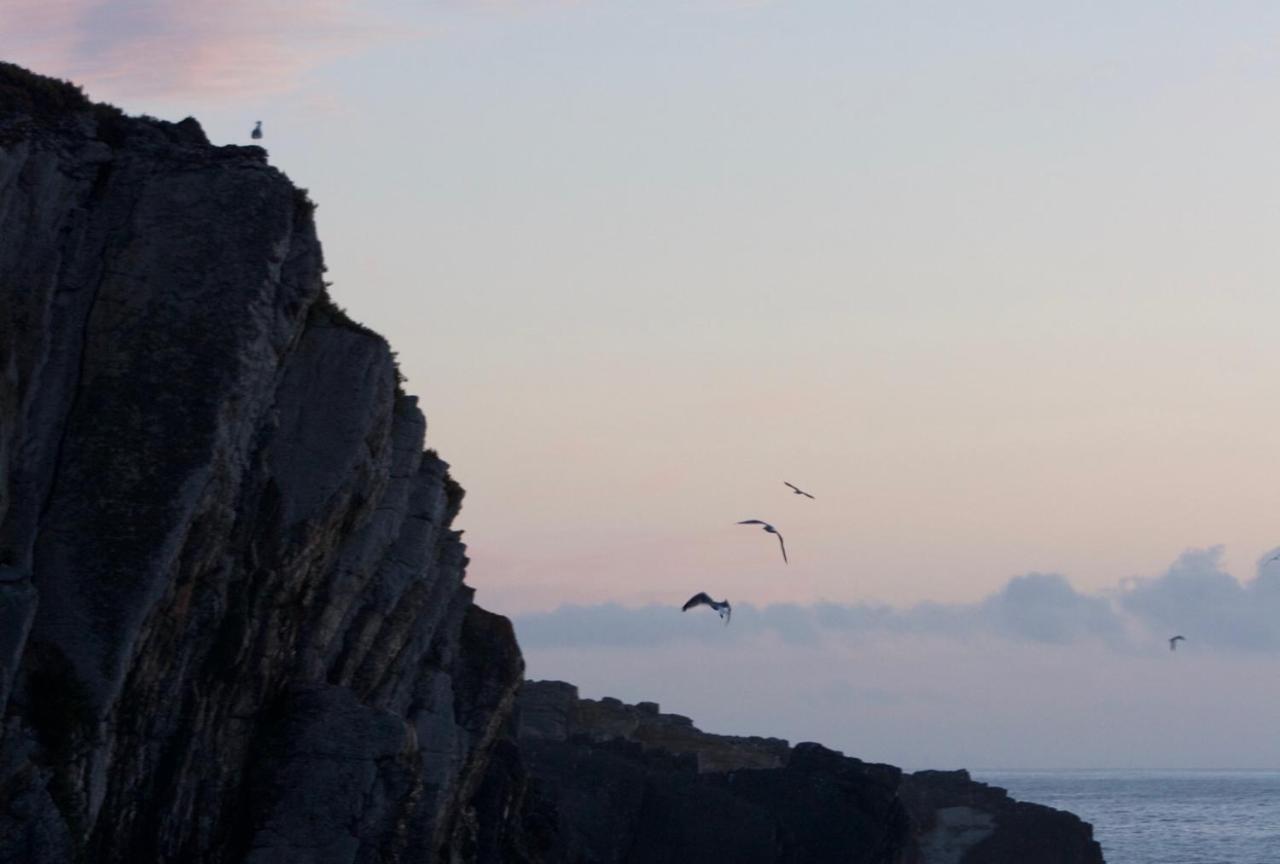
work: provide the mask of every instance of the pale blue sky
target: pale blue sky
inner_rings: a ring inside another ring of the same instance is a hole
[[[1026,4],[666,3],[602,3],[453,5],[405,18],[428,35],[384,44],[321,73],[310,91],[334,102],[329,116],[303,98],[265,103],[273,159],[316,194],[337,297],[392,338],[431,415],[435,440],[472,492],[464,521],[476,542],[476,580],[500,608],[547,608],[562,600],[654,601],[687,584],[691,570],[733,580],[753,559],[721,548],[724,522],[756,515],[811,533],[795,546],[806,571],[785,588],[801,597],[969,598],[1026,569],[1059,569],[1095,587],[1156,568],[1186,546],[1222,542],[1240,571],[1273,540],[1280,485],[1274,482],[1278,232],[1276,84],[1280,11],[1263,4],[1094,4],[1026,12]],[[778,491],[783,478],[819,486],[823,504],[802,515]],[[212,116],[211,131],[231,139],[240,134],[246,110]],[[769,572],[753,587],[778,600]]]
[[[762,599],[972,599],[1026,569],[1061,570],[1088,588],[1156,569],[1186,546],[1222,543],[1239,573],[1275,540],[1280,497],[1275,450],[1280,199],[1277,177],[1280,8],[1265,3],[975,4],[655,2],[321,3],[290,0],[267,7],[237,2],[204,17],[151,2],[112,3],[111,27],[90,3],[63,59],[46,45],[50,66],[76,69],[92,94],[162,116],[198,115],[215,141],[243,142],[253,119],[265,120],[272,160],[314,193],[336,298],[391,339],[431,419],[433,440],[471,492],[464,515],[483,598],[500,609],[522,612],[568,602],[650,602],[684,591],[692,574],[747,585]],[[783,588],[727,524],[758,515],[792,531],[798,560]],[[801,511],[783,493],[783,478],[817,487],[821,504]]]
[[[455,0],[435,3],[286,0],[214,4],[0,0],[0,56],[82,82],[92,96],[171,119],[194,113],[216,142],[246,143],[253,120],[263,119],[272,162],[313,193],[336,299],[390,339],[429,418],[431,439],[469,491],[463,516],[481,603],[518,616],[571,604],[677,604],[698,589],[746,603],[977,603],[1023,572],[1060,572],[1089,596],[1111,596],[1124,578],[1161,573],[1185,548],[1225,545],[1221,566],[1244,582],[1280,537],[1277,382],[1280,378],[1280,6],[1265,2],[979,3]],[[601,684],[638,659],[579,647],[532,650],[534,672]],[[912,729],[958,702],[942,698],[885,712],[885,728]],[[751,517],[773,520],[786,534],[793,564],[782,567],[770,538],[731,523]],[[1204,719],[1240,664],[1202,666]],[[1014,691],[1070,661],[1016,662],[1003,685]],[[909,678],[949,656],[924,646],[893,668]],[[1148,670],[1119,660],[1111,682],[1121,693]],[[773,715],[746,712],[734,728],[769,733]],[[725,720],[687,688],[688,712]],[[1118,752],[1082,745],[1071,765]],[[812,489],[816,502],[790,497],[783,479]],[[791,675],[781,654],[770,701]],[[842,667],[850,656],[834,648],[824,662]],[[667,681],[654,666],[635,680]],[[1259,717],[1275,706],[1239,705]]]

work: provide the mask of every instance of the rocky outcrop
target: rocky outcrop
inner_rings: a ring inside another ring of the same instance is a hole
[[[646,749],[693,756],[699,773],[718,772],[749,768],[781,768],[787,764],[791,749],[785,740],[775,738],[743,737],[707,734],[697,729],[689,717],[660,713],[657,703],[645,702],[630,706],[613,697],[600,700],[580,699],[576,686],[560,681],[528,682],[521,690],[518,735],[521,742],[560,741],[581,738],[596,742],[605,742],[619,738],[639,743]]]
[[[792,747],[782,740],[713,735],[699,731],[687,717],[662,714],[654,703],[627,705],[615,699],[581,700],[575,687],[562,681],[527,682],[520,692],[518,734],[529,776],[526,809],[554,827],[547,835],[547,860],[615,862],[721,860],[749,862],[881,862],[891,864],[1102,864],[1101,852],[1089,826],[1070,813],[1011,800],[1003,790],[972,781],[965,771],[904,774],[892,766],[868,764],[808,742]]]
[[[652,703],[582,700],[569,684],[521,685],[523,664],[509,621],[477,608],[464,581],[466,550],[452,524],[463,499],[444,462],[425,447],[426,422],[414,399],[401,391],[393,355],[383,339],[350,320],[327,296],[310,203],[255,147],[211,147],[197,123],[132,118],[86,100],[75,87],[0,65],[0,864],[74,862],[559,864],[563,862],[832,861],[943,864],[1099,861],[1085,825],[952,774],[903,774],[810,744],[710,735]]]
[[[0,704],[6,718],[0,749],[0,862],[124,861],[432,861],[466,839],[470,804],[514,699],[523,666],[509,624],[476,608],[464,583],[465,549],[451,523],[462,500],[444,462],[424,448],[425,421],[413,398],[400,392],[393,355],[384,340],[349,320],[327,297],[309,201],[253,147],[210,147],[198,125],[129,118],[85,100],[74,87],[0,65],[0,635]]]
[[[1037,804],[1015,801],[1004,789],[973,781],[966,770],[954,771],[923,771],[905,775],[898,794],[913,819],[916,851],[914,860],[926,864],[1012,864],[1029,861],[1038,864],[1102,864],[1101,848],[1092,837],[1092,827],[1073,814]]]

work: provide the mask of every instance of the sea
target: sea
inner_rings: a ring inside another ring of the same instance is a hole
[[[1091,823],[1107,864],[1280,864],[1280,772],[976,772],[973,778],[1007,789],[1014,798],[1070,811]]]

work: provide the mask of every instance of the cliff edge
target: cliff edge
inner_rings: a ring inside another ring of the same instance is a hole
[[[400,392],[393,355],[382,338],[353,323],[327,298],[310,202],[254,147],[212,147],[193,119],[174,124],[130,117],[86,101],[74,87],[0,65],[0,516],[0,705],[6,716],[0,746],[0,862],[121,861],[351,862],[447,858],[495,737],[515,698],[523,666],[509,623],[475,607],[464,583],[465,547],[450,526],[463,497],[443,461],[423,449],[426,424],[414,398]]]
[[[984,864],[1017,860],[1089,864],[1100,860],[1086,826],[955,775],[908,776],[809,744],[708,735],[654,705],[582,700],[569,684],[522,684],[523,663],[510,623],[473,605],[464,544],[452,524],[464,497],[441,458],[425,448],[426,422],[414,398],[402,392],[392,352],[382,338],[349,319],[327,295],[310,201],[254,147],[212,146],[197,123],[134,118],[87,100],[77,88],[0,62],[0,864],[187,862],[226,864],[421,862],[861,861],[891,864]],[[1039,837],[1051,837],[1065,853],[1049,858]]]

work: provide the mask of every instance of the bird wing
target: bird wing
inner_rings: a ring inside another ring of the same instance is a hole
[[[725,625],[728,626],[732,613],[732,608],[728,600],[723,602],[724,614],[723,616]]]
[[[689,599],[682,607],[682,611],[686,611],[696,606],[705,604],[708,605],[714,605],[714,601],[704,592],[700,592]]]
[[[793,484],[787,481],[783,481],[785,486],[787,486],[796,492],[803,494],[799,488]]]
[[[744,525],[755,524],[764,525],[768,525],[768,523],[761,520],[755,519],[750,519],[737,522],[736,524]]]
[[[782,555],[784,559],[784,563],[789,563],[785,547],[785,543],[781,534],[779,532],[777,535],[779,539]]]
[[[815,499],[816,501],[815,496],[812,495],[812,494],[802,491],[799,493],[811,499]]]

